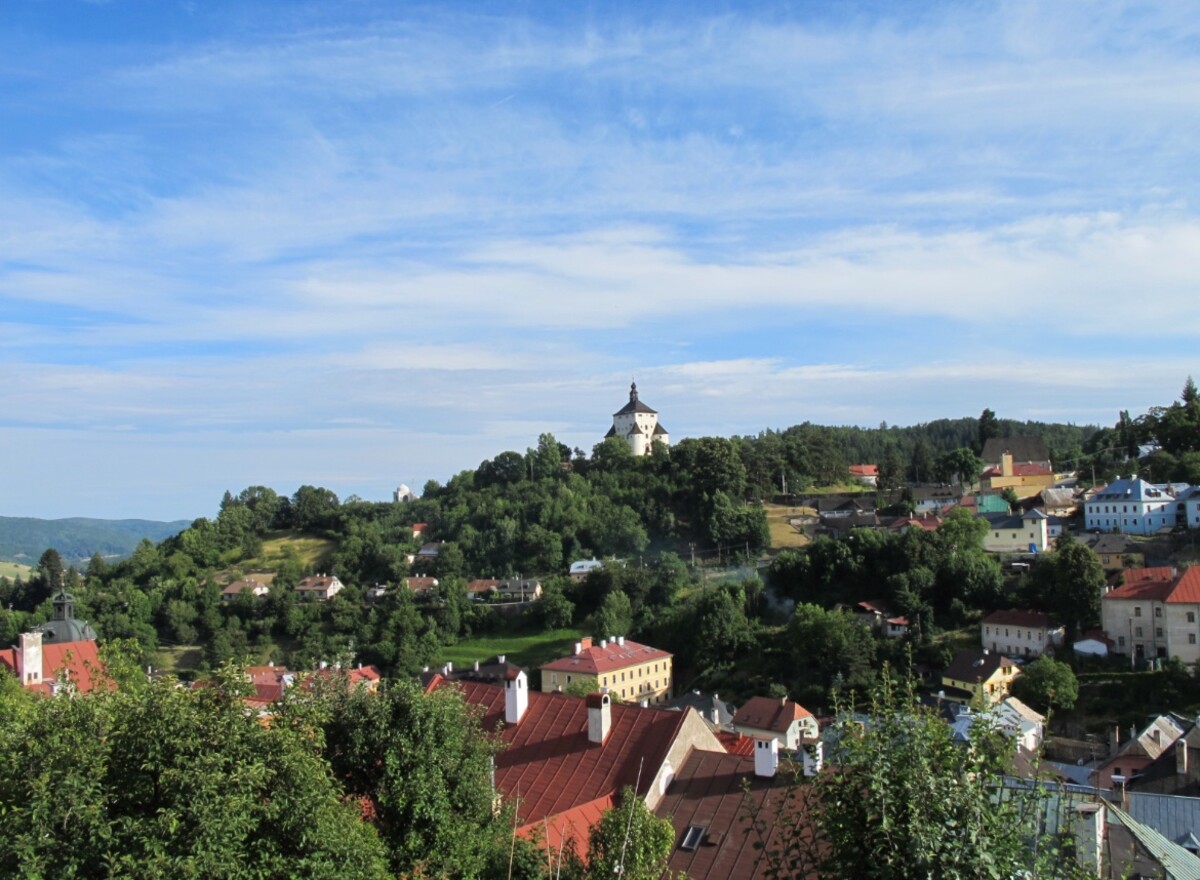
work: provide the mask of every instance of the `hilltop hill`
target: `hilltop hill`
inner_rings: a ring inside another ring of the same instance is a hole
[[[134,519],[110,520],[86,518],[45,519],[0,516],[0,559],[30,565],[35,564],[43,552],[50,547],[56,548],[68,564],[84,562],[97,552],[107,558],[128,556],[144,537],[156,543],[181,531],[191,524],[190,520],[167,522]]]

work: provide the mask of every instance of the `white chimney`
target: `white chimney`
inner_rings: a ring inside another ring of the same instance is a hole
[[[593,693],[586,696],[588,715],[588,736],[589,742],[602,745],[606,740],[611,728],[611,696],[607,693]]]
[[[16,655],[17,665],[17,673],[23,685],[42,684],[43,678],[42,634],[38,632],[20,633]]]
[[[1175,746],[1176,758],[1176,772],[1180,775],[1186,778],[1188,775],[1188,746],[1185,737],[1180,737],[1176,742]]]
[[[764,778],[773,778],[777,772],[779,761],[779,741],[773,738],[768,739],[755,739],[755,775]]]
[[[814,776],[820,772],[823,766],[823,742],[818,740],[809,744],[803,744],[801,749],[803,757],[803,772],[806,777]]]
[[[601,649],[606,649],[608,644],[608,642],[606,639],[602,639],[600,645]]]
[[[509,724],[519,724],[527,709],[529,698],[527,676],[523,670],[511,676],[506,676],[505,685],[505,721]]]
[[[501,665],[505,664],[506,660],[506,655],[500,654],[497,658],[497,662]]]
[[[577,655],[581,654],[582,650],[582,643],[577,641],[574,645],[574,654]]]
[[[625,641],[625,637],[624,636],[621,636],[617,637],[617,642],[618,646],[624,646]]]

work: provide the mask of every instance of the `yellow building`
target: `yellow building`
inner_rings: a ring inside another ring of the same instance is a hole
[[[1005,488],[1011,488],[1019,499],[1032,497],[1055,485],[1055,476],[1051,468],[1039,462],[1015,463],[1012,455],[1006,452],[1001,455],[1000,464],[986,469],[981,476],[981,489],[985,492],[1000,494]]]
[[[1014,661],[1000,654],[985,649],[981,651],[965,650],[959,651],[944,672],[942,678],[942,687],[951,695],[969,698],[970,702],[983,706],[990,706],[1008,697],[1011,683],[1020,673],[1020,669]]]
[[[662,650],[630,641],[623,636],[602,640],[596,645],[590,637],[576,642],[571,656],[554,660],[541,667],[541,691],[546,692],[585,688],[589,691],[607,689],[612,698],[630,702],[646,701],[651,705],[661,704],[670,699],[672,683],[672,655]]]

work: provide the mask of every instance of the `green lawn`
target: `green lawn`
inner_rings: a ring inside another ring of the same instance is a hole
[[[810,541],[804,534],[796,530],[789,522],[791,518],[805,514],[816,515],[813,508],[778,505],[768,503],[763,505],[767,517],[770,536],[770,545],[772,549],[796,548],[805,546]]]
[[[545,632],[517,632],[509,634],[492,634],[464,640],[455,645],[444,648],[439,659],[439,666],[448,661],[461,668],[492,659],[503,653],[508,661],[532,670],[558,657],[572,654],[573,644],[580,639],[583,631],[575,629],[560,629]]]
[[[157,669],[170,674],[179,675],[185,675],[198,669],[203,659],[203,650],[201,646],[181,645],[182,646],[162,647],[156,652],[154,661],[152,665]]]
[[[27,580],[32,569],[29,566],[7,561],[0,561],[0,577],[6,577],[10,579],[14,579],[19,576],[23,580]]]
[[[282,531],[273,533],[263,543],[261,552],[256,558],[242,561],[241,567],[246,570],[262,569],[273,570],[284,560],[284,548],[290,547],[296,552],[304,567],[311,568],[318,566],[328,557],[334,548],[334,542],[328,539],[296,531]]]

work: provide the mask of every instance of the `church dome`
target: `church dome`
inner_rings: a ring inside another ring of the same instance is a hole
[[[74,618],[74,597],[63,588],[54,597],[54,616],[52,620],[34,627],[33,631],[42,633],[44,644],[58,644],[81,641],[95,641],[98,635],[87,622]]]

